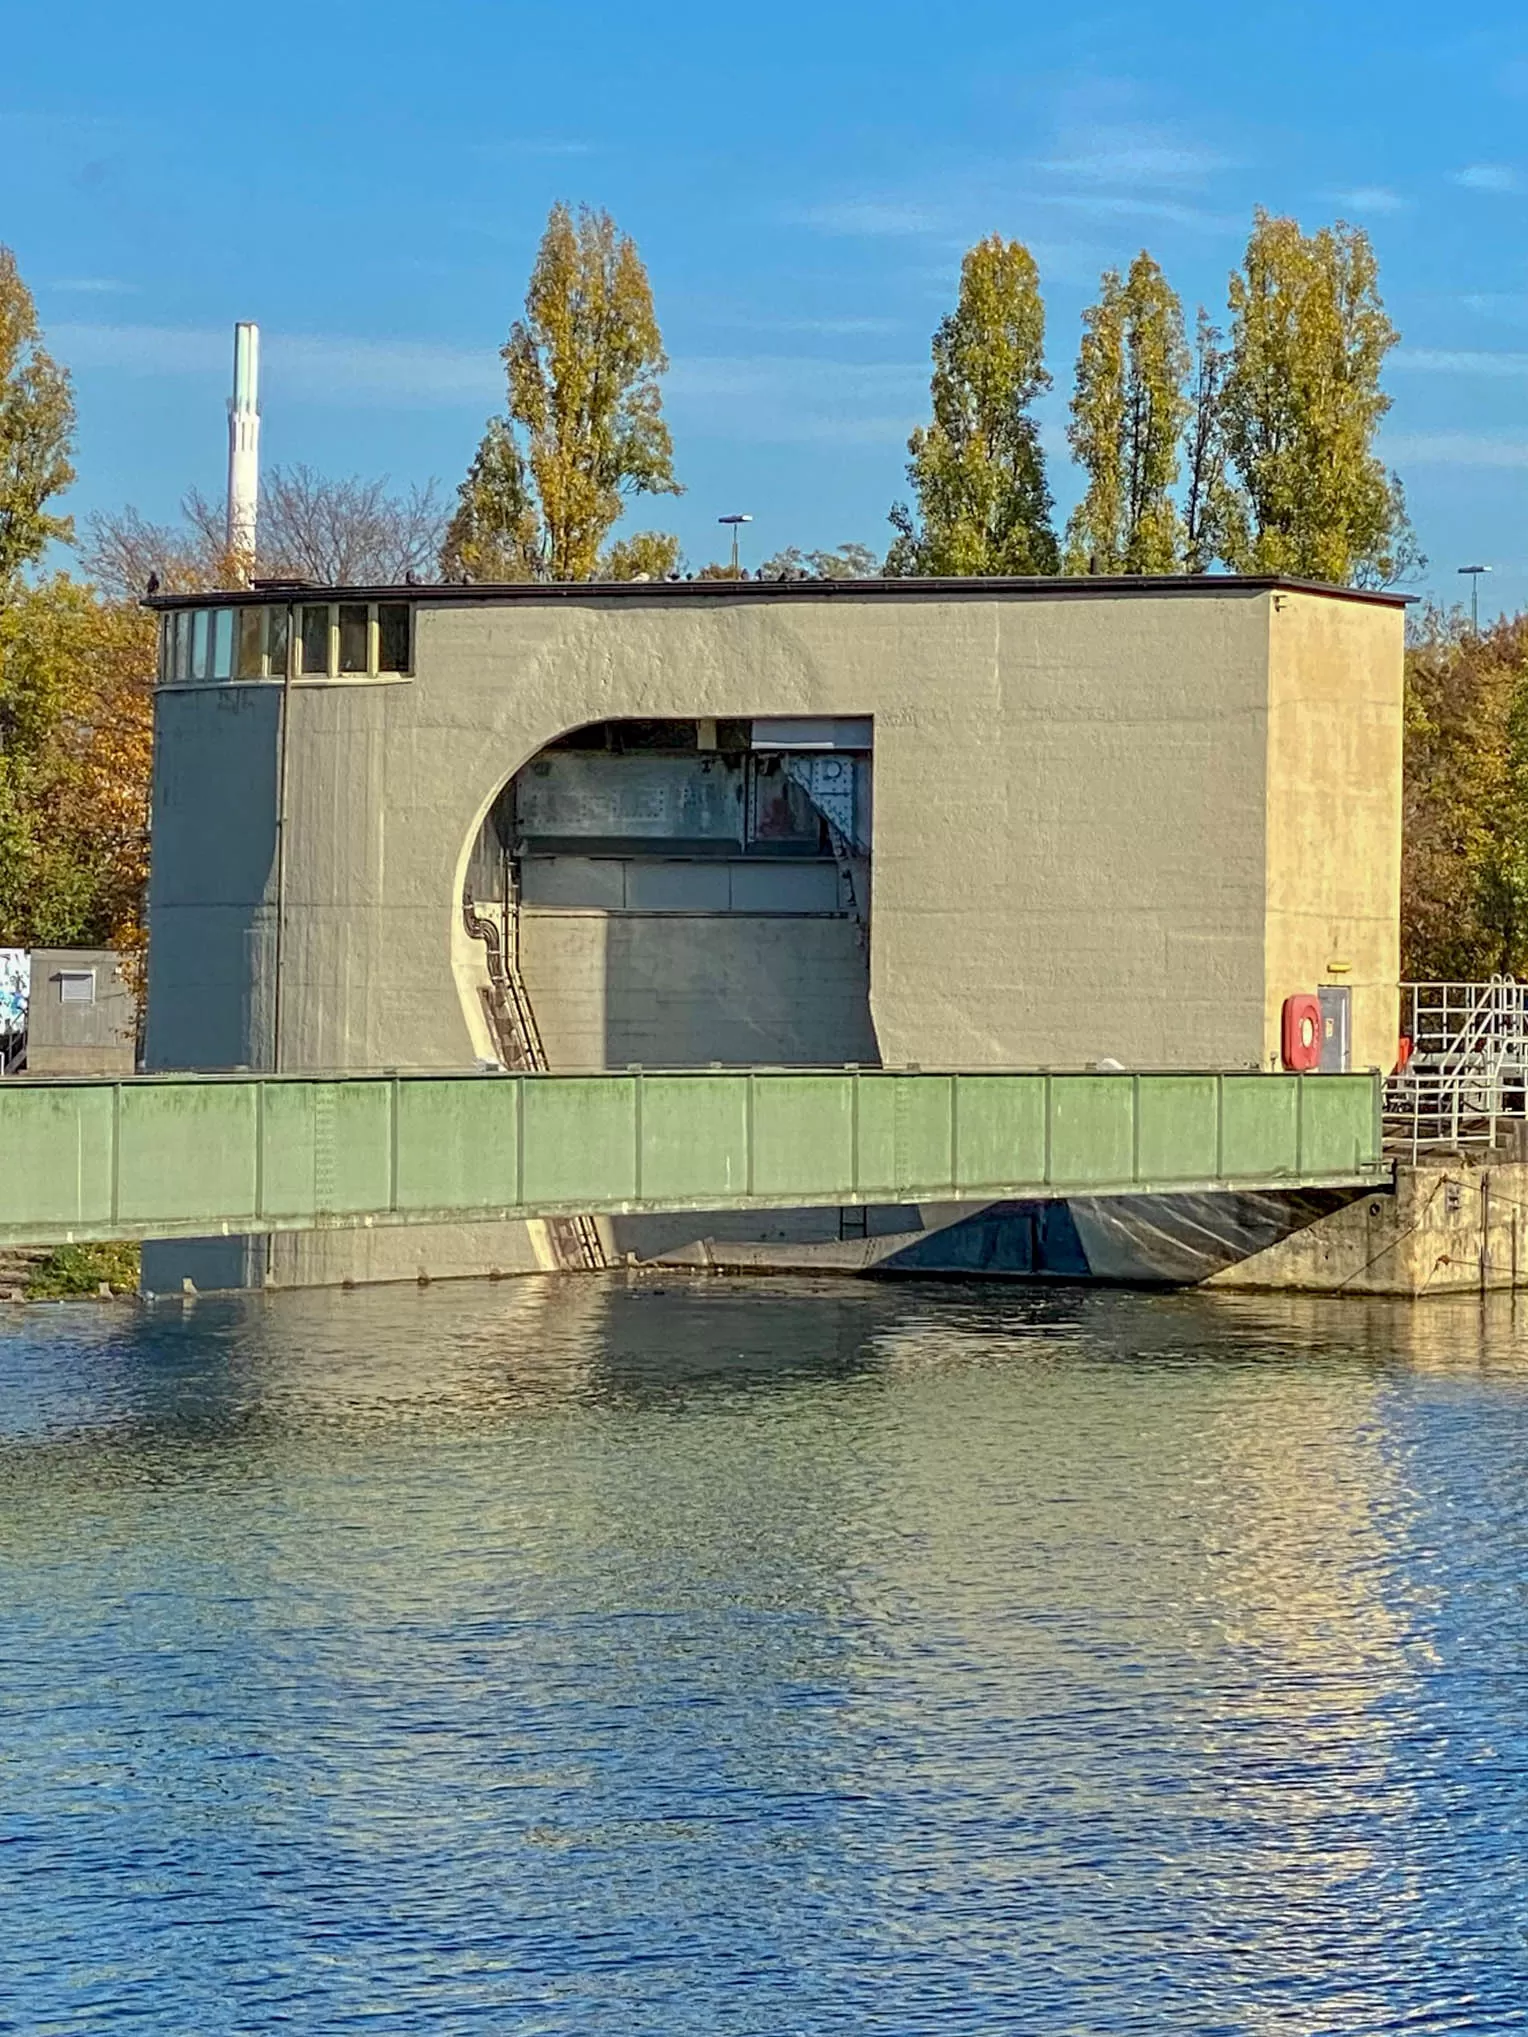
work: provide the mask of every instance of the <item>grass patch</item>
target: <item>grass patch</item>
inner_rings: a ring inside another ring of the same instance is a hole
[[[27,1300],[45,1300],[95,1296],[103,1282],[109,1285],[114,1293],[136,1292],[139,1282],[139,1246],[121,1242],[68,1245],[51,1252],[32,1270],[23,1289]]]

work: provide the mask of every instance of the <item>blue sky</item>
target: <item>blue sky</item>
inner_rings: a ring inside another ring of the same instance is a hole
[[[1028,242],[1043,272],[1055,389],[1043,412],[1062,513],[1077,491],[1062,432],[1080,316],[1102,270],[1149,246],[1187,302],[1219,308],[1255,202],[1317,224],[1344,215],[1371,231],[1402,345],[1392,358],[1384,449],[1403,475],[1436,594],[1455,598],[1459,563],[1488,562],[1487,605],[1528,606],[1528,10],[1489,2],[1456,18],[1414,2],[1221,6],[845,5],[533,8],[503,0],[215,8],[158,0],[145,9],[65,3],[11,9],[0,81],[0,238],[13,246],[81,402],[77,512],[129,503],[166,518],[187,486],[221,490],[232,321],[262,323],[266,460],[455,485],[501,392],[496,350],[517,309],[548,205],[559,196],[606,206],[643,250],[672,362],[666,394],[684,497],[642,506],[630,522],[678,529],[695,564],[721,552],[718,514],[751,511],[753,558],[786,544],[886,543],[886,507],[903,489],[904,437],[925,412],[929,334],[953,298],[962,248],[992,229]]]

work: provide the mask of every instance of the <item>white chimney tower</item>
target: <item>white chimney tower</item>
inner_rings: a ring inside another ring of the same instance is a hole
[[[227,545],[230,555],[239,562],[241,578],[247,578],[254,564],[259,481],[259,433],[258,382],[259,332],[257,324],[241,322],[235,325],[234,388],[229,404],[229,451],[227,505]]]

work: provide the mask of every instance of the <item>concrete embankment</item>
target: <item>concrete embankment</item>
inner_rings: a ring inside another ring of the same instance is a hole
[[[1247,1289],[1333,1292],[1418,1298],[1438,1294],[1511,1288],[1528,1283],[1528,1162],[1487,1152],[1474,1157],[1450,1152],[1399,1166],[1394,1194],[1368,1194],[1218,1273],[1206,1284]]]

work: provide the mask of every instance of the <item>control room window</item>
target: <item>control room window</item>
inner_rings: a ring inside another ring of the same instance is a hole
[[[305,676],[328,676],[330,669],[330,613],[328,605],[306,605],[301,612],[301,671]]]
[[[381,603],[377,607],[378,629],[378,650],[377,669],[382,672],[406,673],[411,669],[410,646],[410,609],[406,603]]]
[[[338,606],[339,628],[339,671],[344,674],[364,674],[370,669],[369,650],[369,611],[366,603],[343,603]]]
[[[165,616],[162,627],[161,679],[166,685],[229,681],[284,681],[288,676],[295,613],[285,605],[252,603],[235,608],[174,610]],[[411,672],[411,605],[397,602],[302,603],[295,612],[298,676],[315,679],[356,678]]]
[[[257,607],[245,607],[237,610],[237,647],[234,671],[237,677],[255,679],[265,676],[263,665],[263,625],[267,611]]]

